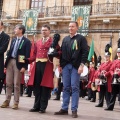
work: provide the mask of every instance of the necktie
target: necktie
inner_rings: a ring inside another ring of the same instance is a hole
[[[19,40],[21,39],[17,39],[14,47],[14,53],[13,54],[15,58],[16,56],[19,45]]]
[[[47,40],[47,38],[43,38],[42,43],[44,44]]]

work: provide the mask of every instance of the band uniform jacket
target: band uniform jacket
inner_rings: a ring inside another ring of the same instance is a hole
[[[42,41],[41,39],[36,42],[35,45],[34,52],[33,56],[29,58],[29,62],[32,63],[30,62],[36,61],[36,58],[40,59],[43,58],[47,58],[48,60],[46,64],[43,76],[42,81],[40,85],[41,86],[50,87],[48,88],[53,88],[53,66],[52,59],[51,61],[47,54],[48,51],[50,46],[52,43],[52,38],[50,38],[43,44],[42,45]],[[31,71],[31,75],[29,79],[28,85],[34,85],[34,81],[35,73],[36,62],[35,62]]]
[[[88,84],[87,88],[91,88],[91,83],[93,82],[94,72],[95,74],[95,69],[96,68],[93,67],[89,68],[88,80]]]
[[[110,73],[113,77],[113,75],[116,69],[118,69],[118,74],[120,78],[120,60],[119,59],[115,59],[117,60],[114,60],[110,69]]]
[[[94,76],[93,79],[93,83],[94,81],[96,85],[96,82],[98,83],[99,77],[99,73],[100,75],[99,70],[95,70]],[[100,87],[101,86],[97,85],[97,91],[100,91]],[[96,81],[96,80],[97,80],[97,81]]]
[[[6,52],[6,50],[7,50],[10,38],[9,35],[5,34],[7,33],[1,32],[0,37],[0,79],[4,79],[5,76],[4,71],[4,52]]]
[[[27,62],[23,63],[18,62],[18,56],[21,55],[25,56],[25,58],[29,58],[30,56],[31,44],[30,40],[29,40],[25,37],[23,36],[18,48],[16,58],[16,65],[19,70],[21,70],[21,68],[25,68],[27,71],[28,65],[28,63]],[[11,43],[9,52],[8,53],[7,58],[5,63],[5,67],[7,67],[8,63],[11,58],[12,53],[15,43],[15,42],[17,38],[14,38]]]
[[[110,73],[110,67],[112,66],[112,62],[110,61],[102,63],[99,69],[100,75],[102,71],[106,71],[105,76],[107,79],[107,89],[108,87],[107,91],[110,92],[112,91],[111,83],[112,81],[112,77]]]

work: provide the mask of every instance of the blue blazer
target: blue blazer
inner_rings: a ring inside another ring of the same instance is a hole
[[[16,57],[16,65],[19,70],[23,67],[23,68],[27,69],[28,67],[28,63],[27,62],[23,63],[18,62],[18,57],[19,55],[23,55],[26,57],[24,58],[29,58],[30,56],[31,44],[30,40],[29,40],[25,37],[23,35],[23,37],[19,45],[19,46]],[[15,44],[16,38],[14,38],[11,43],[9,51],[7,55],[6,62],[5,61],[5,66],[6,68],[8,64],[10,59],[11,59],[12,52]]]

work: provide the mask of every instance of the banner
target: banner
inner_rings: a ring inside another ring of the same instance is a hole
[[[38,20],[37,17],[38,19],[38,14],[39,14],[38,10],[26,10],[24,11],[23,20],[23,25],[25,26],[27,34],[31,33],[32,32],[33,33],[36,29]]]
[[[80,6],[73,6],[72,9],[72,21],[77,21],[79,26],[79,28],[78,33],[79,33],[84,36],[86,36],[88,34],[89,20],[90,13],[91,9],[91,5],[84,5]]]
[[[92,40],[92,41],[89,52],[88,59],[90,61],[94,62],[93,58],[94,60],[94,40]]]

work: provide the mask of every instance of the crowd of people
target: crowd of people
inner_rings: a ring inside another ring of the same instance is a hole
[[[99,103],[94,107],[103,107],[105,97],[107,108],[104,110],[113,110],[115,105],[116,97],[119,92],[120,95],[120,78],[119,80],[120,72],[120,49],[118,45],[117,54],[118,58],[112,62],[110,59],[111,54],[107,51],[105,51],[105,61],[102,63],[98,62],[96,70],[94,62],[90,62],[89,66],[88,75],[84,77],[80,76],[84,69],[86,62],[87,64],[88,52],[89,52],[86,38],[83,36],[77,33],[78,29],[78,23],[72,20],[69,24],[69,35],[63,38],[61,48],[58,43],[60,39],[60,35],[55,33],[53,37],[50,36],[50,26],[45,24],[41,28],[41,33],[42,37],[34,43],[33,52],[31,49],[32,48],[30,40],[24,36],[25,32],[25,26],[19,24],[15,26],[14,32],[16,37],[11,41],[10,47],[7,53],[7,57],[4,64],[4,54],[7,50],[10,39],[9,35],[3,32],[3,23],[4,22],[0,21],[0,63],[1,61],[0,68],[0,93],[4,83],[6,86],[6,96],[5,100],[1,106],[1,108],[7,108],[10,104],[12,93],[14,93],[14,102],[12,108],[16,110],[19,108],[19,96],[23,94],[23,89],[25,71],[28,69],[28,64],[32,64],[32,68],[27,86],[26,93],[28,93],[28,97],[31,97],[33,90],[35,101],[34,99],[33,107],[28,112],[34,112],[45,113],[46,111],[51,94],[51,92],[54,87],[53,79],[54,77],[53,66],[54,68],[53,58],[58,58],[60,62],[59,63],[58,70],[61,76],[58,80],[58,88],[56,94],[56,98],[53,100],[60,100],[61,91],[63,91],[63,102],[60,110],[54,113],[54,115],[68,115],[68,108],[70,101],[71,97],[71,109],[73,118],[77,118],[78,116],[77,112],[79,107],[78,102],[79,104],[79,98],[87,96],[86,100],[90,100],[90,102],[96,102],[96,93],[99,92]],[[33,53],[31,55],[31,50]]]
[[[104,59],[105,61],[101,63],[100,60],[97,65],[97,69],[95,70],[94,62],[90,62],[90,64],[88,76],[88,83],[86,87],[87,87],[88,91],[88,95],[87,100],[90,100],[90,102],[96,102],[96,92],[98,92],[98,97],[99,101],[97,105],[94,106],[97,107],[103,107],[104,103],[104,99],[105,97],[106,104],[106,108],[103,110],[111,111],[115,108],[114,107],[116,101],[116,97],[118,96],[118,100],[120,100],[119,98],[120,96],[120,82],[119,78],[120,74],[120,51],[119,40],[118,43],[118,48],[116,52],[117,52],[117,59],[116,59],[112,61],[110,60],[111,56],[111,52],[110,54],[109,49],[107,51],[105,47],[105,52]]]

